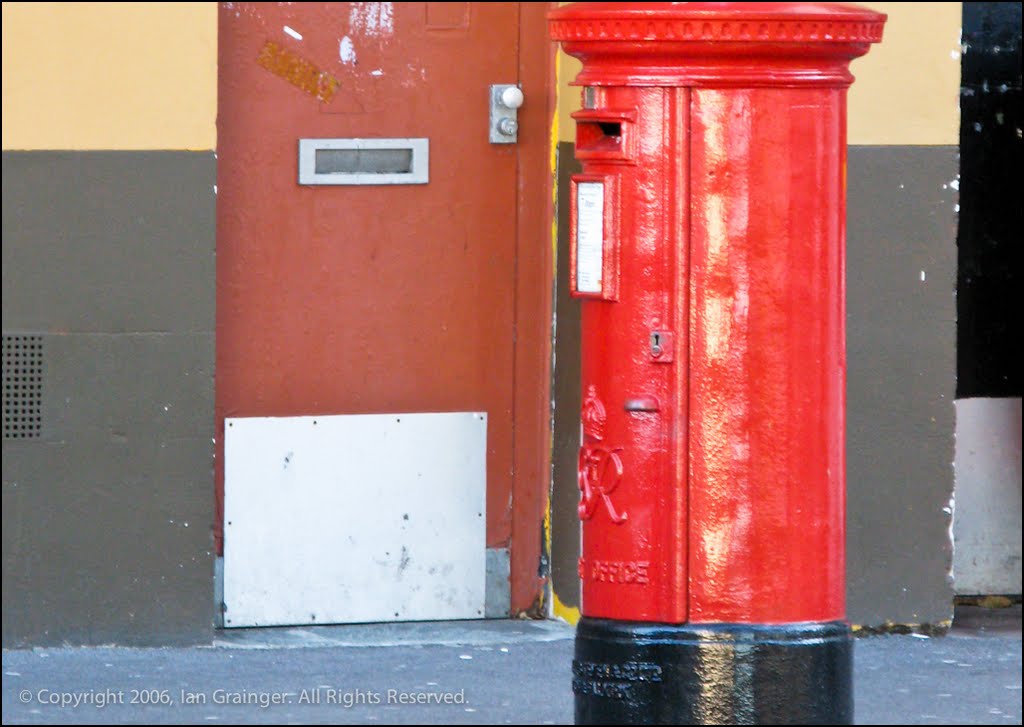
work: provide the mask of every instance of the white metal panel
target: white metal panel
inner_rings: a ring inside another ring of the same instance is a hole
[[[485,598],[485,550],[486,414],[476,412],[265,418],[232,418],[225,422],[224,623],[225,627],[483,618]]]
[[[1021,488],[1022,466],[1021,433],[1022,411],[1020,398],[974,398],[956,400],[955,503],[953,522],[954,546],[954,589],[960,595],[1020,594],[1022,586],[1022,509]]]

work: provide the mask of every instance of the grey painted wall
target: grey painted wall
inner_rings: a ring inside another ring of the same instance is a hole
[[[956,365],[956,195],[957,147],[857,147],[848,150],[847,283],[848,408],[847,412],[848,550],[848,615],[854,623],[870,626],[897,624],[939,624],[953,617],[951,518],[952,514]]]
[[[9,647],[59,643],[159,644],[208,641],[211,637],[211,556],[214,321],[214,159],[211,152],[3,152],[3,333],[42,333],[45,347],[43,422],[40,438],[3,441],[3,645]],[[849,398],[848,447],[849,615],[856,624],[936,623],[952,613],[950,518],[953,448],[955,204],[956,149],[948,147],[852,147],[849,165],[848,291]],[[574,465],[578,435],[578,347],[570,301],[560,298],[557,348],[553,573],[556,591],[569,606],[578,603],[575,567],[579,542]],[[568,174],[571,145],[562,145],[560,178]]]
[[[4,152],[3,157],[3,334],[42,333],[44,358],[41,436],[3,441],[3,647],[55,644],[172,644],[210,641],[212,634],[212,563],[210,527],[213,518],[214,200],[215,161],[212,152]]]
[[[950,509],[953,486],[955,356],[956,194],[949,183],[958,175],[956,147],[854,147],[848,150],[848,416],[847,427],[848,529],[848,616],[853,623],[873,627],[897,624],[937,624],[952,618]],[[558,339],[555,372],[554,492],[552,497],[553,583],[556,592],[567,605],[579,605],[579,588],[574,566],[579,554],[579,522],[576,516],[575,461],[579,427],[578,303],[560,295],[557,300]],[[571,144],[560,144],[559,179],[562,183],[572,173]],[[559,256],[567,256],[567,223],[560,221]],[[568,272],[559,267],[559,285],[565,281]]]
[[[580,603],[580,583],[578,568],[581,546],[577,505],[580,497],[577,483],[578,451],[580,444],[580,413],[582,401],[580,379],[580,304],[569,296],[569,212],[570,176],[581,171],[581,166],[574,156],[574,144],[561,141],[558,145],[558,231],[556,267],[555,332],[553,379],[553,398],[554,402],[552,467],[553,485],[550,502],[552,529],[551,575],[553,590],[565,605],[577,608]]]

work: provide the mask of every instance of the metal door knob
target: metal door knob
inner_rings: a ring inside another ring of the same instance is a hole
[[[515,110],[522,106],[524,99],[524,95],[521,89],[515,86],[509,86],[502,91],[500,99],[503,106],[507,108]]]

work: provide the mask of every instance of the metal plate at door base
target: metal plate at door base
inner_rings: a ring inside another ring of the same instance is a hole
[[[459,412],[227,419],[225,426],[225,476],[224,627],[484,618],[485,612],[486,561],[485,508],[487,417],[482,412]]]

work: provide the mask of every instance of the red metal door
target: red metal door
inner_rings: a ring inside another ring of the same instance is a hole
[[[496,3],[221,3],[219,41],[216,401],[217,441],[218,549],[222,547],[224,417],[479,410],[488,412],[487,479],[487,545],[512,547],[513,609],[528,608],[535,598],[545,448],[533,447],[544,440],[547,356],[545,338],[550,264],[542,238],[524,246],[524,231],[545,216],[547,61],[542,4]],[[427,137],[430,145],[429,184],[312,187],[298,185],[297,148],[299,138],[377,138]],[[488,143],[488,85],[520,82],[528,98],[520,114],[520,144],[498,145]],[[536,180],[523,169],[541,163]]]

